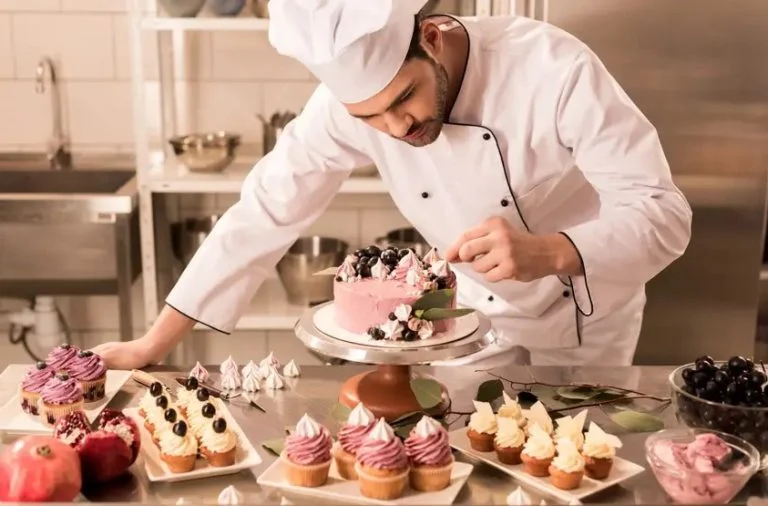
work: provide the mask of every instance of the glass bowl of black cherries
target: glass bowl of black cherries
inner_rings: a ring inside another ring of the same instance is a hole
[[[674,370],[669,377],[673,404],[678,421],[689,427],[710,429],[737,436],[754,445],[760,451],[764,460],[768,451],[768,377],[762,364],[757,365],[750,359],[740,356],[734,356],[725,361],[717,361],[709,356],[701,356],[693,363],[684,365]]]

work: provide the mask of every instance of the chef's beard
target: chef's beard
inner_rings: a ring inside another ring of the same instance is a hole
[[[446,107],[448,87],[448,77],[445,68],[440,64],[434,60],[430,60],[431,65],[435,75],[435,96],[434,111],[432,117],[426,119],[412,125],[407,135],[418,130],[423,126],[425,127],[424,132],[417,138],[413,139],[403,138],[400,139],[415,147],[422,147],[431,144],[437,139],[443,128]]]

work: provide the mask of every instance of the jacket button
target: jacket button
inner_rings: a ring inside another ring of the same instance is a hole
[[[570,291],[566,290],[562,292],[562,296],[565,298],[571,297],[570,296]]]
[[[489,140],[491,139],[491,135],[488,133],[484,133],[482,137],[483,137],[484,140]]]
[[[500,200],[500,205],[503,207],[507,207],[509,205],[509,201],[505,198]]]
[[[429,193],[427,192],[422,192],[421,195],[421,197],[425,199],[429,197]]]
[[[493,295],[489,295],[487,299],[490,302],[492,302],[494,299]]]

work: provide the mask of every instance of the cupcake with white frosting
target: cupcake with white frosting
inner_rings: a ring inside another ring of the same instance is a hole
[[[470,415],[467,434],[472,449],[482,452],[490,452],[494,451],[493,441],[497,430],[497,419],[489,403],[485,402],[473,401],[476,411]]]
[[[217,467],[225,467],[234,464],[236,455],[237,437],[228,426],[226,419],[222,417],[217,417],[211,422],[205,424],[200,435],[200,453],[206,458],[210,465]]]
[[[524,465],[524,470],[529,474],[536,477],[545,477],[549,475],[549,469],[555,454],[555,446],[551,438],[538,424],[534,424],[530,429],[528,438],[523,447],[521,455],[521,459]]]
[[[192,434],[185,421],[178,421],[173,426],[171,431],[163,431],[158,442],[161,458],[172,473],[181,473],[191,471],[194,467],[198,451],[198,445],[197,440]]]
[[[565,416],[556,420],[557,427],[554,434],[554,438],[556,441],[562,438],[566,438],[571,440],[580,452],[584,443],[583,427],[586,420],[588,410],[584,409],[575,416]]]
[[[562,438],[557,441],[557,454],[549,467],[549,471],[552,485],[563,490],[572,490],[579,487],[584,477],[585,461],[578,449],[571,439],[566,438]]]
[[[599,480],[607,478],[610,473],[616,453],[616,449],[622,447],[622,442],[617,436],[604,432],[598,425],[592,422],[586,435],[583,447],[583,454],[585,458],[585,472],[588,477]]]
[[[497,432],[496,432],[493,445],[498,459],[501,463],[511,465],[517,465],[521,463],[521,455],[526,438],[516,419],[508,417],[498,417],[497,422]]]
[[[523,410],[523,414],[526,420],[526,433],[530,435],[530,430],[533,425],[538,425],[547,435],[551,436],[554,431],[554,427],[553,422],[547,411],[545,406],[539,400],[527,410]]]
[[[517,422],[519,427],[524,427],[527,422],[522,409],[517,399],[513,399],[505,392],[502,393],[503,399],[503,403],[498,411],[497,416],[501,418],[510,418]]]

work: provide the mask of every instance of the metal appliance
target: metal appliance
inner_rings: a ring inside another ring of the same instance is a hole
[[[766,179],[768,160],[768,67],[765,63],[768,50],[768,3],[763,0],[699,0],[692,2],[665,0],[548,0],[511,3],[524,4],[528,14],[563,28],[591,46],[629,95],[658,129],[677,185],[682,189],[693,209],[693,236],[686,254],[647,285],[647,303],[643,329],[635,360],[637,364],[675,364],[689,361],[704,352],[721,358],[737,353],[752,354],[755,346],[759,278],[766,217]]]

